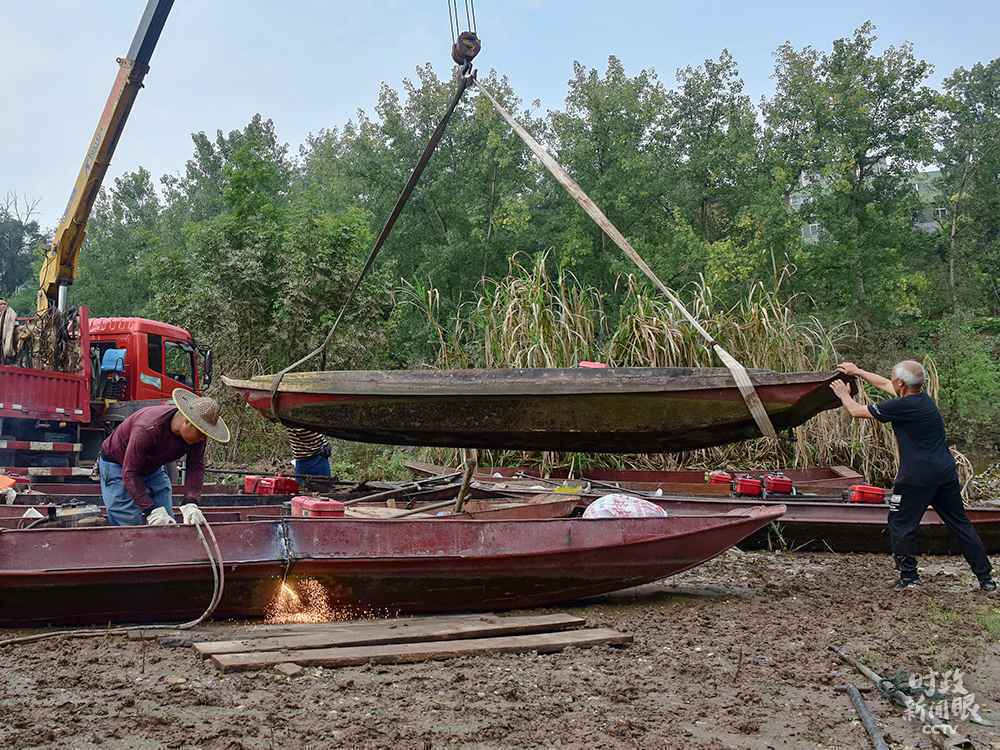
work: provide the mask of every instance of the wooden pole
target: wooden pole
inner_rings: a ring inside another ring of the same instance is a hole
[[[433,510],[438,510],[455,504],[455,500],[450,499],[438,502],[404,512],[392,517],[390,520],[394,520]]]
[[[447,480],[454,479],[461,475],[461,471],[452,474],[437,476],[405,484],[398,487],[372,494],[348,500],[343,503],[346,507],[364,502],[369,502],[387,499],[403,495],[415,490],[424,489],[426,485],[435,484]]]
[[[464,473],[461,487],[455,501],[455,513],[461,513],[463,509],[466,498],[468,494],[472,478],[478,466],[478,450],[474,449],[470,452],[462,448],[462,453],[464,468]]]

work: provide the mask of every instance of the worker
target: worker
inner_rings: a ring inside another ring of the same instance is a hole
[[[230,440],[230,431],[221,416],[218,403],[212,398],[198,396],[179,387],[172,392],[172,404],[142,408],[126,418],[102,444],[99,468],[102,497],[110,525],[160,525],[173,524],[172,484],[165,468],[166,464],[185,456],[186,471],[184,495],[188,503],[180,508],[185,522],[192,523],[200,513],[196,504],[200,497],[203,481],[206,437],[224,444]]]
[[[919,529],[921,520],[928,506],[933,508],[957,540],[965,558],[978,579],[982,591],[995,592],[997,588],[991,574],[991,565],[979,536],[965,513],[955,462],[948,448],[944,422],[934,400],[925,392],[926,372],[919,362],[907,360],[894,365],[890,378],[863,370],[852,362],[841,363],[837,370],[849,376],[856,377],[895,397],[869,406],[860,405],[851,395],[849,385],[841,380],[832,381],[831,387],[848,413],[855,418],[876,420],[892,424],[899,451],[899,467],[889,504],[888,524],[890,544],[899,576],[894,587],[898,592],[920,586],[916,557],[919,553]]]
[[[331,469],[330,464],[331,448],[324,435],[304,428],[287,426],[286,428],[293,456],[296,477],[300,479],[305,476],[331,476]]]

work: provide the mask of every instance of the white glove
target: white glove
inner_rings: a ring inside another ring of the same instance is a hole
[[[187,503],[179,507],[183,520],[183,524],[190,525],[200,523],[205,523],[206,519],[197,504],[193,503]]]
[[[146,523],[151,526],[174,525],[177,523],[171,514],[163,506],[157,506],[151,511],[147,517]]]

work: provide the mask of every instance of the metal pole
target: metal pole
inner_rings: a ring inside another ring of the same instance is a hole
[[[60,284],[58,287],[58,297],[57,306],[59,311],[63,313],[66,311],[68,302],[68,285],[64,284]]]
[[[867,678],[887,697],[898,705],[908,709],[932,730],[932,740],[935,732],[948,738],[958,735],[956,729],[947,722],[940,721],[927,710],[927,706],[918,704],[910,697],[894,686],[892,682],[888,680],[856,659],[850,656],[835,646],[829,646],[829,650],[835,654],[843,661],[856,669]]]
[[[847,687],[847,692],[854,707],[859,716],[862,724],[870,737],[874,750],[889,750],[880,732],[875,723],[874,718],[864,701],[856,686],[851,685]]]

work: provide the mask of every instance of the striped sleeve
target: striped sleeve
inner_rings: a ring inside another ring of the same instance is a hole
[[[294,427],[286,427],[293,456],[296,460],[309,458],[324,452],[327,444],[324,435],[310,430]]]

